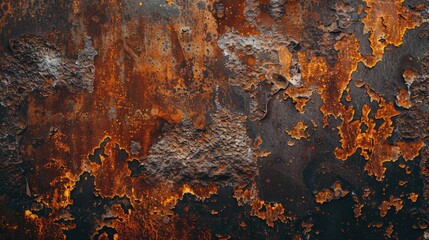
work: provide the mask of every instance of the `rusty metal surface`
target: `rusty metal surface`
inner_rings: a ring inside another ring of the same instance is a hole
[[[2,0],[0,4],[0,223],[0,239],[429,239],[429,140],[429,4],[423,0],[310,0],[306,1],[290,0],[108,0],[104,1]]]

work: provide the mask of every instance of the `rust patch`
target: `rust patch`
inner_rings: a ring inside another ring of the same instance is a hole
[[[358,197],[355,195],[354,194],[353,198],[355,202],[354,207],[354,217],[356,218],[360,218],[362,215],[362,210],[365,205],[366,204],[364,204],[360,202]]]
[[[368,14],[361,20],[364,24],[364,32],[370,34],[369,39],[372,51],[372,55],[365,58],[364,62],[369,67],[375,66],[382,58],[385,49],[389,44],[393,44],[395,46],[402,44],[402,39],[404,34],[407,29],[412,29],[422,24],[418,12],[412,11],[403,5],[403,0],[395,0],[390,2],[386,2],[381,0],[366,0],[367,7],[364,11]]]
[[[340,182],[335,182],[331,188],[327,188],[315,194],[316,202],[320,204],[323,204],[329,202],[333,200],[342,198],[346,196],[349,192],[350,191],[344,190],[343,190]]]
[[[396,104],[400,107],[402,107],[408,109],[410,108],[412,104],[410,100],[410,96],[409,92],[405,89],[400,89],[397,95],[396,96],[396,100],[397,98]]]
[[[369,94],[373,99],[377,101],[380,108],[375,113],[374,118],[368,117],[372,108],[368,105],[364,105],[362,109],[362,115],[361,120],[353,120],[354,111],[352,107],[347,109],[343,123],[338,127],[342,146],[335,149],[335,154],[337,158],[344,160],[356,152],[359,147],[361,150],[361,155],[368,161],[365,167],[369,175],[374,175],[380,182],[387,168],[383,167],[383,163],[390,161],[396,161],[401,153],[405,159],[416,157],[422,146],[422,142],[406,143],[398,143],[395,145],[388,144],[387,140],[392,134],[394,129],[393,124],[392,117],[399,115],[399,112],[394,108],[393,103],[386,103],[384,99],[369,90]],[[383,122],[377,126],[374,119],[379,119]]]
[[[250,205],[251,209],[250,215],[255,216],[263,220],[265,220],[267,225],[274,228],[274,222],[279,220],[284,223],[288,218],[288,217],[284,215],[284,206],[280,203],[274,203],[266,202],[258,198],[258,192],[254,183],[253,182],[251,188],[245,188],[241,186],[234,188],[234,198],[236,198],[239,206],[243,206],[245,204]]]
[[[415,193],[410,193],[408,198],[411,202],[415,203],[417,200],[419,195]]]
[[[397,197],[397,198],[391,195],[389,199],[389,201],[383,201],[381,205],[379,206],[380,214],[381,217],[385,217],[390,209],[392,208],[390,207],[395,207],[395,210],[397,214],[403,207],[403,202],[401,198]]]
[[[299,121],[295,126],[293,129],[289,130],[284,130],[294,139],[295,139],[299,140],[303,138],[307,138],[310,136],[306,131],[308,127],[303,123],[305,122]]]

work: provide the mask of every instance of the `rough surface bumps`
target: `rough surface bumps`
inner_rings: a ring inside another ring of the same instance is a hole
[[[3,124],[0,127],[0,155],[5,159],[0,164],[4,164],[10,161],[17,163],[19,160],[17,149],[18,141],[17,136],[24,131],[26,127],[26,123],[21,117],[17,116],[17,112],[21,110],[28,100],[29,94],[38,94],[45,96],[52,94],[60,88],[64,88],[73,93],[81,91],[93,92],[95,70],[94,59],[98,52],[92,46],[91,38],[86,36],[84,40],[84,47],[79,52],[76,58],[67,57],[64,47],[56,33],[53,33],[46,37],[29,35],[21,37],[17,39],[11,39],[9,42],[10,53],[2,52],[0,63],[0,100],[1,120]]]
[[[92,46],[91,37],[85,37],[84,42],[84,48],[80,50],[76,58],[67,57],[62,45],[55,33],[47,37],[35,36],[23,36],[15,40],[10,40],[9,46],[11,54],[4,53],[1,63],[1,81],[0,90],[8,94],[2,94],[0,99],[3,106],[10,107],[17,104],[32,92],[36,91],[43,95],[51,94],[57,87],[64,87],[71,92],[84,91],[92,92],[94,87],[94,78],[95,72],[94,59],[98,52]]]
[[[223,109],[219,109],[211,115],[211,124],[204,130],[198,130],[193,128],[191,123],[187,121],[173,126],[168,125],[164,127],[162,139],[153,145],[149,151],[148,157],[141,164],[144,174],[147,174],[149,179],[162,179],[176,183],[188,183],[201,184],[205,185],[214,181],[223,186],[238,186],[247,182],[254,178],[257,173],[256,157],[253,152],[254,145],[252,141],[248,136],[244,116],[236,113],[232,113]]]

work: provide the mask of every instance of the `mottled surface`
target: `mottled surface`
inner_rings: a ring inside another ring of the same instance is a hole
[[[149,151],[148,156],[140,165],[143,173],[147,175],[148,181],[153,180],[158,181],[160,179],[174,183],[178,183],[183,184],[187,183],[208,185],[211,181],[220,186],[230,186],[235,187],[250,182],[257,173],[256,156],[254,156],[254,147],[252,142],[246,133],[246,127],[244,123],[244,117],[233,113],[229,113],[222,109],[218,109],[216,112],[210,115],[212,120],[206,130],[195,130],[189,122],[185,121],[181,124],[173,127],[168,126],[162,130],[167,133],[160,141],[154,144]]]
[[[338,0],[334,1],[262,0],[200,0],[107,1],[5,0],[0,3],[0,182],[0,239],[428,239],[429,233],[429,127],[429,4],[423,0]]]

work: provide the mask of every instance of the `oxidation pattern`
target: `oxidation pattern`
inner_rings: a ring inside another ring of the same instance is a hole
[[[124,0],[18,0],[1,0],[0,8],[0,239],[348,239],[429,239],[429,3],[424,0]]]

